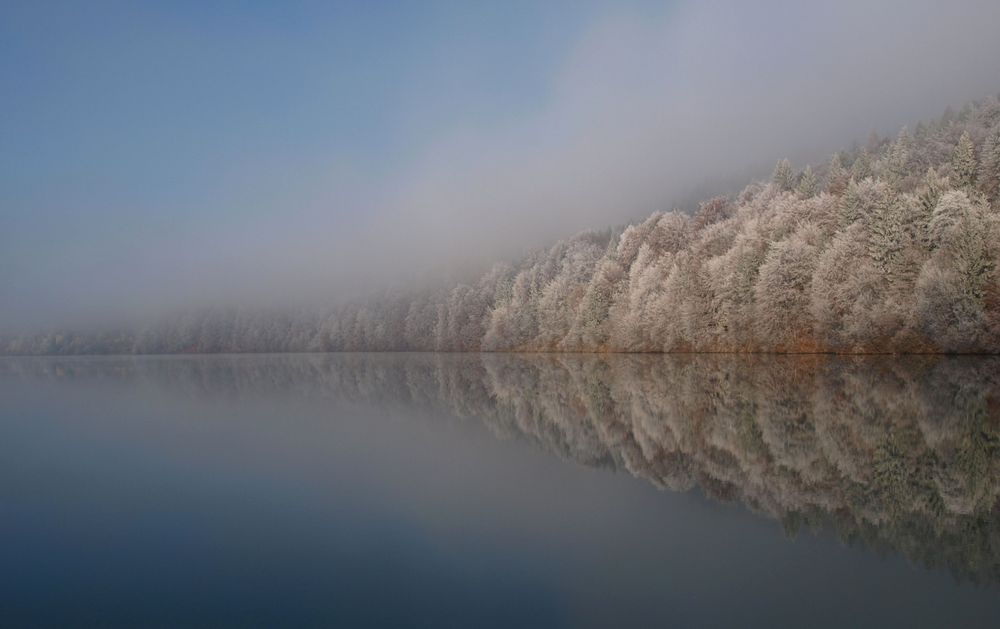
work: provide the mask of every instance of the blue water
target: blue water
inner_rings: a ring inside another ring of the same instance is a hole
[[[987,358],[643,357],[356,354],[178,357],[0,358],[0,626],[204,627],[379,626],[460,627],[801,626],[1000,627],[1000,368]]]

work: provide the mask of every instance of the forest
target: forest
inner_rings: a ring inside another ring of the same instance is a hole
[[[581,233],[517,261],[496,263],[486,274],[455,285],[402,292],[385,292],[324,312],[277,312],[222,307],[186,312],[140,326],[96,332],[66,330],[0,337],[0,352],[12,354],[291,352],[368,351],[914,353],[998,353],[1000,345],[1000,100],[993,96],[884,138],[873,133],[866,143],[834,154],[827,163],[797,169],[787,160],[778,161],[770,180],[751,183],[736,195],[710,198],[691,211],[656,212],[642,221],[619,228]]]

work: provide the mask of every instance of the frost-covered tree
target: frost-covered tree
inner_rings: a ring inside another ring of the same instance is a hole
[[[870,177],[874,174],[871,154],[866,149],[861,152],[854,161],[850,171],[851,177],[857,180],[861,180]]]
[[[929,168],[924,177],[922,187],[919,192],[919,199],[928,224],[932,215],[940,200],[941,196],[950,186],[949,178],[940,176],[934,168]]]
[[[831,159],[828,167],[826,181],[826,191],[831,194],[836,195],[841,195],[846,187],[851,174],[844,168],[840,152],[836,152]]]
[[[997,253],[996,233],[983,208],[979,207],[962,191],[949,191],[943,195],[933,215],[930,226],[930,236],[934,254],[921,271],[917,287],[917,306],[921,325],[931,339],[940,345],[954,350],[965,351],[984,346],[995,346],[998,339],[984,338],[988,331],[984,323],[988,315],[984,298],[989,287],[995,283],[995,269]]]
[[[962,133],[954,152],[951,163],[953,177],[955,184],[963,188],[971,189],[975,183],[978,169],[974,146],[968,131]]]
[[[980,169],[978,179],[982,190],[994,205],[1000,207],[1000,124],[997,124],[987,136],[982,148],[980,160]]]
[[[868,253],[877,269],[884,274],[890,273],[896,259],[905,245],[903,216],[895,194],[889,185],[881,181],[867,179],[858,183],[852,182],[851,189],[846,196],[850,198],[853,205],[850,211],[860,219],[865,227],[868,243]]]
[[[748,350],[756,345],[755,330],[755,319],[754,288],[757,282],[760,267],[766,256],[770,243],[759,227],[759,221],[753,221],[735,237],[732,244],[725,253],[709,260],[706,267],[710,283],[712,297],[711,310],[715,315],[719,349],[733,351]]]
[[[903,127],[896,140],[892,145],[886,157],[886,173],[889,180],[897,189],[902,183],[908,174],[908,163],[912,147],[912,140],[907,128]]]
[[[789,351],[811,351],[816,349],[813,319],[810,311],[811,297],[811,286],[819,251],[816,245],[819,239],[819,231],[815,226],[806,224],[788,238],[771,246],[759,271],[759,277],[755,287],[756,320],[760,342],[766,347]]]
[[[796,179],[790,163],[787,159],[778,160],[772,175],[772,183],[782,191],[790,191],[795,189],[796,185]]]
[[[868,255],[868,244],[861,223],[854,223],[846,229],[839,232],[819,257],[811,286],[811,311],[815,320],[818,339],[822,346],[839,351],[847,351],[858,348],[859,337],[871,331],[864,329],[869,320],[868,314],[878,299],[878,274]]]
[[[818,186],[818,182],[812,167],[807,165],[799,179],[797,190],[800,195],[806,198],[812,197],[816,194]]]
[[[942,194],[932,214],[928,227],[929,238],[932,248],[937,249],[947,247],[953,242],[964,229],[973,223],[977,209],[965,192],[952,190]]]

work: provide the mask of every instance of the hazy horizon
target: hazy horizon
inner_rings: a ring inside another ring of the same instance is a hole
[[[604,229],[764,176],[781,156],[801,165],[863,140],[871,130],[884,134],[1000,89],[994,63],[1000,56],[1000,4],[969,1],[942,6],[931,2],[852,2],[808,8],[793,2],[743,3],[517,3],[504,9],[433,3],[400,11],[303,3],[254,8],[182,3],[159,8],[103,3],[80,8],[7,4],[0,30],[0,80],[7,90],[0,120],[0,331],[129,321],[190,306],[242,303],[263,308],[313,306],[393,285],[408,285],[523,253],[585,229]]]
[[[0,3],[0,557],[0,626],[473,626],[477,627],[814,626],[1000,626],[1000,557],[1000,1],[560,0],[375,2],[354,0],[94,2],[8,0]]]

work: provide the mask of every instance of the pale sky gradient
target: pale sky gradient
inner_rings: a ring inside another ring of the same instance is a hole
[[[1000,2],[981,0],[957,2],[605,2],[293,2],[147,3],[3,2],[0,14],[0,330],[127,318],[178,306],[233,301],[264,305],[325,303],[370,287],[432,278],[450,269],[517,253],[578,231],[631,220],[726,182],[763,173],[776,158],[819,159],[876,129],[883,132],[1000,89]]]

